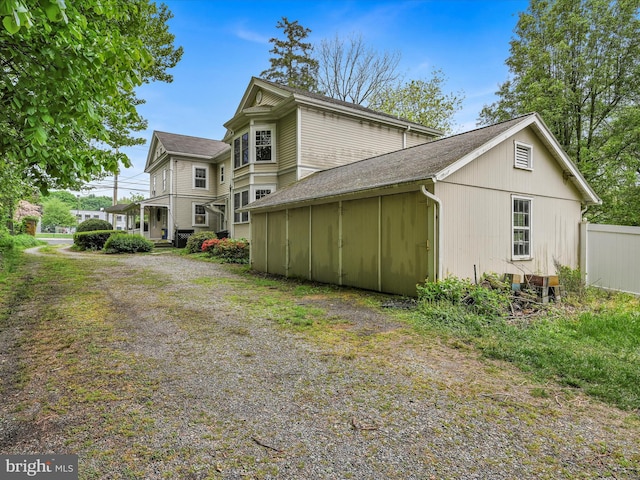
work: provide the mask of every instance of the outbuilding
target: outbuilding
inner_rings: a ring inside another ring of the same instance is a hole
[[[316,281],[412,296],[416,294],[416,284],[451,276],[470,278],[485,272],[550,274],[555,272],[555,262],[575,268],[579,265],[579,229],[583,208],[601,201],[538,115],[534,113],[497,124],[312,174],[249,205],[251,220],[251,264],[255,270]]]

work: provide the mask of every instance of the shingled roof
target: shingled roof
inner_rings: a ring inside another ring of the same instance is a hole
[[[397,151],[315,173],[289,186],[250,204],[246,209],[253,210],[304,202],[401,184],[413,183],[430,179],[442,179],[488,149],[492,142],[504,135],[510,135],[519,129],[534,123],[546,129],[536,114],[530,114],[504,122]],[[571,174],[576,176],[577,185],[590,202],[599,203],[598,198],[565,154],[562,154],[560,160]]]
[[[188,155],[194,155],[212,158],[226,150],[230,149],[229,145],[221,141],[198,137],[177,134],[159,131],[155,131],[154,133],[168,153]]]

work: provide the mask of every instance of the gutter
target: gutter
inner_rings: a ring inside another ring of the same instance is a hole
[[[437,214],[434,223],[436,227],[438,239],[437,242],[437,274],[436,281],[440,281],[443,277],[443,268],[442,255],[443,249],[442,220],[443,212],[442,201],[438,197],[431,193],[426,189],[425,185],[421,185],[421,192],[428,198],[434,201],[437,206]],[[433,181],[434,185],[436,182],[435,177]]]

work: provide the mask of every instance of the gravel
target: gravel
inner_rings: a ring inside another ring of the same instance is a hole
[[[80,458],[80,478],[164,478],[385,479],[639,478],[638,415],[614,409],[577,394],[569,396],[557,386],[537,384],[509,365],[483,360],[470,348],[452,348],[435,339],[422,338],[390,315],[393,308],[366,308],[337,294],[309,295],[288,300],[323,309],[331,322],[312,331],[281,327],[268,313],[256,315],[253,280],[235,274],[228,267],[169,254],[118,256],[75,254],[73,259],[95,269],[90,288],[99,288],[118,315],[122,337],[114,346],[135,364],[128,373],[134,389],[151,385],[149,393],[129,404],[120,400],[109,406],[108,413],[93,411],[91,405],[79,405],[75,412],[55,418],[46,429],[35,429],[40,414],[36,409],[28,419],[12,413],[11,407],[23,399],[24,391],[2,391],[1,453],[77,453]],[[122,422],[124,418],[142,419],[146,426],[131,437],[115,433],[110,421]],[[4,327],[0,332],[0,345],[15,345],[20,331]],[[550,398],[538,398],[530,393],[536,387],[553,392]],[[89,430],[78,428],[80,415],[93,426]],[[135,470],[126,452],[136,452]],[[316,333],[318,329],[326,329],[328,337]],[[25,304],[22,313],[37,307]]]

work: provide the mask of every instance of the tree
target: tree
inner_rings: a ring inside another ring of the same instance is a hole
[[[70,227],[76,224],[76,217],[71,212],[68,206],[63,202],[57,198],[51,198],[43,204],[43,214],[41,220],[41,224],[42,228],[51,229],[57,227]]]
[[[263,78],[292,87],[310,91],[316,91],[317,62],[312,56],[313,47],[311,43],[302,41],[309,36],[311,30],[302,26],[296,21],[290,22],[285,16],[275,25],[284,32],[286,39],[272,38],[268,41],[274,45],[270,52],[274,55],[270,60],[271,67],[260,74]]]
[[[9,203],[9,195],[16,195],[21,190],[36,187],[44,192],[53,188],[78,188],[83,183],[103,175],[117,172],[120,165],[131,166],[129,161],[116,147],[139,142],[132,134],[147,125],[135,109],[140,102],[133,93],[135,87],[154,80],[172,81],[167,71],[178,62],[183,50],[173,46],[174,36],[169,32],[166,21],[172,16],[164,5],[159,7],[147,0],[86,0],[66,3],[62,0],[1,0],[0,5],[0,133],[0,185],[10,184],[20,187],[0,198],[0,205]]]
[[[431,78],[423,80],[411,80],[403,85],[395,86],[390,86],[375,95],[369,103],[369,107],[379,111],[394,115],[450,134],[453,129],[453,117],[461,108],[463,97],[458,94],[443,94],[442,87],[444,80],[444,76],[441,70],[433,70]]]
[[[318,60],[318,85],[320,92],[330,97],[366,106],[369,99],[394,86],[399,77],[397,70],[400,59],[400,54],[396,52],[389,52],[379,53],[365,46],[361,35],[352,35],[345,41],[337,36],[331,40],[323,40],[320,46]]]
[[[506,62],[510,70],[510,78],[499,87],[497,103],[484,107],[480,115],[480,123],[492,123],[533,111],[539,112],[547,124],[599,195],[605,200],[604,206],[589,209],[590,218],[602,222],[615,221],[628,224],[640,224],[640,203],[628,204],[636,195],[640,165],[638,132],[640,128],[640,25],[638,0],[531,0],[528,10],[520,15],[515,32],[517,37],[511,42],[510,56]]]

